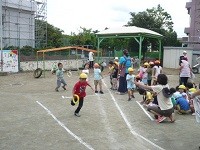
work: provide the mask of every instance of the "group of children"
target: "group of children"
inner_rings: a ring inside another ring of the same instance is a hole
[[[72,91],[72,95],[78,95],[79,98],[75,97],[74,96],[72,101],[71,99],[71,105],[74,106],[75,104],[74,102],[78,100],[79,100],[79,103],[77,108],[74,113],[75,116],[80,117],[80,116],[79,112],[83,105],[84,97],[86,96],[86,92],[85,91],[87,86],[91,87],[92,90],[96,93],[104,94],[102,90],[102,82],[103,76],[100,69],[99,68],[99,64],[97,63],[94,64],[94,81],[95,91],[92,87],[88,82],[89,80],[88,75],[89,77],[89,63],[87,63],[86,65],[85,63],[85,67],[80,73],[79,80],[75,85]],[[62,63],[58,63],[58,68],[56,72],[56,75],[57,85],[55,89],[56,92],[58,92],[59,87],[60,89],[61,84],[63,84],[62,88],[65,90],[66,90],[66,85],[67,85],[64,79],[63,74],[64,72],[63,65]],[[99,85],[99,87],[100,91],[97,90],[97,86]]]
[[[162,67],[160,66],[160,62],[161,61],[157,60],[154,62],[150,62],[144,61],[144,63],[139,67],[137,75],[134,75],[134,70],[132,67],[128,68],[128,73],[126,77],[128,94],[128,101],[132,100],[131,99],[131,98],[135,98],[134,93],[134,91],[138,89],[135,85],[134,82],[135,80],[140,82],[144,84],[145,85],[149,85],[149,86],[153,84],[154,86],[156,83],[156,78],[161,72],[162,74]],[[118,80],[119,76],[118,63],[119,61],[117,57],[114,60],[114,62],[112,61],[109,62],[109,71],[111,88],[109,89],[113,90],[117,90],[118,88]]]
[[[197,91],[194,87],[194,85],[190,82],[189,82],[185,85],[187,86],[181,85],[177,86],[175,90],[175,88],[171,88],[170,90],[172,94],[172,98],[171,96],[172,102],[173,104],[175,109],[177,109],[179,115],[180,114],[186,114],[190,112],[193,114],[191,115],[195,115],[195,112],[193,102],[193,98],[192,100],[191,95]]]
[[[138,90],[139,94],[143,96],[143,101],[142,99],[141,103],[147,106],[154,106],[159,107],[159,104],[157,99],[157,95],[150,90],[145,89],[142,85],[149,85],[147,86],[156,85],[157,83],[157,76],[162,73],[162,66],[161,68],[160,63],[157,59],[155,62],[144,62],[142,66],[138,69],[138,73],[135,77],[134,73],[134,69],[132,67],[128,68],[128,73],[126,77],[128,93],[128,101],[132,100],[131,99],[131,98],[135,98],[134,93],[134,91]],[[86,86],[90,86],[91,88],[96,93],[104,94],[102,88],[102,83],[101,78],[102,80],[103,76],[100,69],[99,68],[99,64],[95,63],[94,66],[94,83],[95,89],[92,88],[92,87],[88,82],[89,68],[89,64],[86,64],[84,69],[81,71],[80,75],[80,79],[75,85],[73,89],[72,94],[73,95],[77,94],[80,98],[79,100],[79,104],[75,112],[74,111],[74,115],[80,117],[79,112],[81,108],[83,105],[83,100],[86,95],[85,91],[86,87]],[[197,90],[194,88],[192,83],[187,83],[187,85],[186,86],[182,85],[170,89],[171,96],[171,100],[173,104],[173,108],[177,109],[178,113],[181,114],[189,113],[191,111],[193,116],[195,114],[193,102],[193,101],[190,97],[191,94]],[[111,89],[113,90],[117,90],[118,88],[118,59],[115,59],[114,62],[110,61],[109,64],[109,70]],[[56,72],[57,82],[57,86],[54,90],[58,91],[58,89],[61,85],[61,83],[63,84],[62,88],[66,91],[66,85],[67,85],[63,77],[63,67],[62,63],[58,63],[58,69]],[[96,90],[98,85],[99,85],[99,87],[100,91]],[[73,101],[71,101],[71,105],[75,105]],[[73,99],[77,100],[77,96]],[[135,84],[140,82],[140,87],[139,84]]]

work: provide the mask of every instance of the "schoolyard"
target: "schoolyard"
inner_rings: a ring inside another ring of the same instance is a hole
[[[154,150],[158,149],[163,150],[198,150],[200,145],[200,124],[196,123],[195,117],[190,114],[184,115],[179,115],[175,112],[176,121],[173,123],[166,121],[162,123],[156,123],[152,115],[147,112],[137,101],[141,101],[142,97],[136,91],[135,96],[137,97],[128,103],[128,95],[118,95],[111,91],[109,83],[108,70],[103,71],[104,76],[103,83],[104,95],[94,94],[88,86],[87,89],[87,95],[84,102],[84,105],[80,112],[81,117],[76,117],[73,113],[77,106],[70,106],[73,85],[78,81],[78,72],[73,72],[73,77],[68,77],[65,72],[64,77],[68,84],[66,92],[60,88],[59,92],[55,92],[56,81],[55,76],[48,71],[45,79],[43,76],[38,79],[33,78],[33,72],[18,73],[0,77],[0,136],[0,150],[25,150],[30,149],[45,150],[43,149],[53,150],[57,149],[62,150],[85,150],[89,149],[104,150]],[[170,87],[175,87],[178,83],[178,71],[174,69],[164,69],[164,72],[168,75]],[[93,70],[90,70],[89,80],[91,85],[93,85]],[[198,74],[195,80],[200,82],[200,75]]]

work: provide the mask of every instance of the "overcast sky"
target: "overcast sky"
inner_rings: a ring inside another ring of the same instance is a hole
[[[163,8],[172,16],[172,20],[174,23],[174,29],[177,33],[179,37],[186,36],[184,33],[184,28],[189,26],[189,16],[187,13],[187,9],[185,8],[186,2],[191,0],[122,0],[80,0],[48,0],[47,5],[47,19],[49,23],[63,30],[65,34],[69,34],[72,32],[78,33],[80,28],[80,27],[84,27],[88,29],[92,28],[93,30],[97,30],[102,31],[106,27],[110,28],[115,27],[121,27],[127,23],[131,17],[129,13],[132,12],[139,12],[144,11],[148,8],[157,7],[158,3]]]

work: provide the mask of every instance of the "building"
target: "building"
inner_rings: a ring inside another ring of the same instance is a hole
[[[0,16],[2,12],[2,48],[5,47],[11,46],[22,47],[26,45],[33,47],[39,47],[41,44],[41,40],[46,43],[46,39],[47,38],[41,37],[46,35],[47,34],[41,32],[40,28],[46,28],[42,31],[47,32],[46,25],[47,12],[46,8],[47,4],[46,1],[48,0],[0,0],[1,2],[0,9]]]
[[[185,43],[189,46],[187,47],[192,47],[194,51],[200,51],[200,0],[191,0],[191,1],[186,3],[186,7],[188,11],[188,13],[190,16],[190,27],[186,27],[184,32],[189,36],[187,37],[183,37],[183,43]]]

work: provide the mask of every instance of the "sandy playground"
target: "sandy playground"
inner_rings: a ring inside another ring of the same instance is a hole
[[[176,118],[175,124],[167,121],[160,123],[156,123],[152,115],[147,112],[137,101],[140,101],[142,97],[137,93],[135,93],[136,98],[128,103],[128,95],[117,95],[112,91],[110,91],[109,78],[106,70],[104,71],[103,88],[105,94],[101,95],[99,94],[95,95],[90,88],[87,88],[87,95],[84,102],[84,105],[80,112],[81,117],[75,117],[73,114],[76,107],[70,105],[72,87],[78,80],[78,72],[73,72],[73,77],[64,76],[68,84],[67,91],[63,91],[60,87],[59,92],[54,91],[56,84],[55,75],[51,75],[50,71],[46,73],[46,78],[35,79],[32,72],[27,72],[9,75],[0,77],[0,136],[0,149],[5,150],[21,150],[30,149],[45,150],[43,149],[53,150],[57,149],[62,150],[85,150],[89,149],[104,150],[165,150],[198,150],[200,145],[200,124],[196,123],[195,117],[190,114],[182,115],[175,114]],[[178,83],[178,72],[174,69],[164,69],[164,72],[168,75],[170,87],[175,87]],[[93,86],[93,70],[90,71],[89,81]],[[200,75],[197,75],[195,81],[200,82]]]

